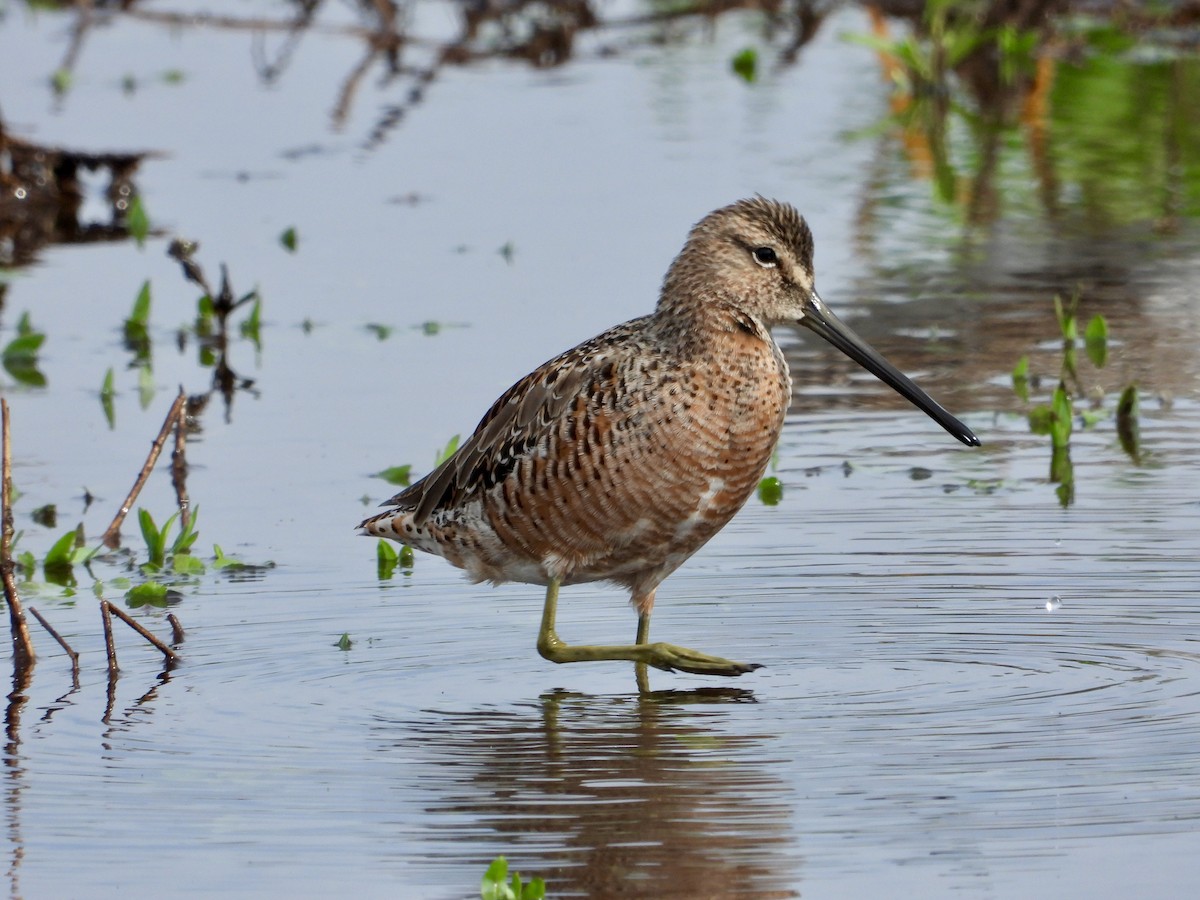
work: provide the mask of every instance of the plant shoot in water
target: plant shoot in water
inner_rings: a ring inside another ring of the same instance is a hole
[[[1059,380],[1048,403],[1035,406],[1027,412],[1031,433],[1048,435],[1051,440],[1051,458],[1049,480],[1056,485],[1056,492],[1060,505],[1065,508],[1073,503],[1075,495],[1074,471],[1070,453],[1071,438],[1077,420],[1086,429],[1106,417],[1107,413],[1078,409],[1075,400],[1084,393],[1078,369],[1077,348],[1080,341],[1078,319],[1079,295],[1077,291],[1067,303],[1055,295],[1054,309],[1062,340]],[[1122,446],[1136,464],[1140,460],[1137,434],[1136,389],[1132,384],[1122,394],[1116,413],[1118,436]],[[1107,363],[1109,334],[1107,323],[1103,315],[1094,315],[1082,333],[1086,357],[1096,369],[1102,368]],[[1031,383],[1029,356],[1023,356],[1012,370],[1013,391],[1028,403]]]

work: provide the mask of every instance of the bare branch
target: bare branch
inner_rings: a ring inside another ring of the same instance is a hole
[[[153,442],[148,457],[127,497],[102,538],[104,545],[115,549],[120,543],[120,527],[142,489],[160,454],[171,429],[179,419],[181,409],[186,398],[181,390],[170,408],[158,435]]]

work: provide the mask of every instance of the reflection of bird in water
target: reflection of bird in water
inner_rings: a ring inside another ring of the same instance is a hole
[[[447,883],[503,848],[513,869],[547,879],[547,896],[668,900],[771,900],[794,897],[804,877],[804,858],[795,828],[796,790],[786,771],[793,760],[747,690],[704,688],[691,692],[656,692],[631,699],[555,691],[509,706],[424,711],[405,721],[374,724],[371,737],[381,750],[375,757],[395,762],[394,788],[405,800],[393,809],[420,817],[398,825],[407,853],[426,862],[429,883]]]
[[[670,644],[648,642],[649,622],[658,585],[727,523],[753,493],[772,456],[790,400],[791,382],[786,362],[769,329],[782,324],[805,325],[897,390],[965,444],[979,445],[975,435],[864,342],[829,311],[814,290],[811,231],[790,205],[755,197],[715,211],[698,223],[667,273],[656,312],[618,326],[548,361],[503,393],[459,450],[430,474],[383,504],[392,508],[361,523],[364,533],[393,539],[442,556],[477,580],[526,582],[548,586],[537,649],[551,661],[626,660],[667,670],[733,677],[756,667]],[[567,646],[554,631],[559,586],[599,580],[610,580],[628,588],[639,618],[635,645]]]

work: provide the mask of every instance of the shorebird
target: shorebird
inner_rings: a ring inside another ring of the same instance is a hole
[[[646,666],[707,675],[737,676],[759,667],[648,639],[657,586],[728,523],[755,490],[774,452],[792,395],[789,368],[769,329],[786,324],[806,326],[896,390],[967,446],[978,446],[979,438],[847,327],[827,307],[814,288],[812,235],[803,217],[790,205],[756,196],[716,210],[696,224],[667,272],[655,312],[615,327],[547,361],[503,393],[456,452],[431,473],[382,504],[390,508],[361,522],[361,533],[392,539],[443,557],[477,581],[530,583],[547,587],[537,647],[542,657],[557,663],[603,660],[634,661],[642,685]],[[570,646],[557,636],[555,621],[560,586],[602,580],[626,586],[639,618],[634,645]]]

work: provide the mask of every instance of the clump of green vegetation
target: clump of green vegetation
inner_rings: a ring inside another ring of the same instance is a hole
[[[297,246],[297,233],[295,227],[289,227],[282,232],[279,239],[282,246],[287,250],[292,253],[296,252]]]
[[[1067,303],[1059,296],[1054,297],[1055,313],[1062,339],[1059,379],[1048,404],[1038,404],[1029,410],[1028,419],[1031,433],[1049,435],[1052,449],[1049,480],[1057,485],[1056,492],[1060,505],[1065,508],[1073,503],[1075,495],[1074,471],[1070,453],[1070,442],[1076,421],[1088,429],[1111,415],[1102,407],[1103,397],[1093,410],[1077,407],[1077,398],[1084,393],[1078,370],[1077,350],[1079,343],[1078,310],[1080,296],[1076,292]],[[1118,435],[1121,445],[1135,463],[1140,463],[1140,445],[1137,418],[1137,387],[1131,384],[1122,393],[1115,411]],[[1087,357],[1095,368],[1102,368],[1107,363],[1109,334],[1107,322],[1102,315],[1096,314],[1084,329],[1083,343]],[[1028,356],[1023,356],[1014,367],[1012,378],[1015,393],[1023,400],[1029,402],[1031,379]]]
[[[513,872],[510,880],[508,872],[508,864],[505,856],[499,856],[490,864],[483,877],[481,884],[481,900],[543,900],[546,895],[544,880],[538,877],[532,878],[526,885],[518,872]]]
[[[415,562],[413,549],[406,545],[400,545],[398,550],[395,543],[381,538],[377,545],[377,572],[379,580],[389,580],[393,575],[397,567],[401,568],[404,575],[410,575]]]

